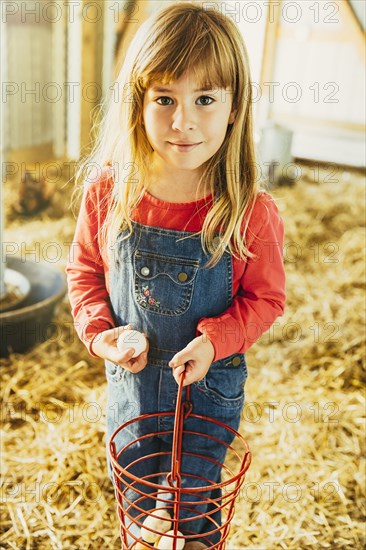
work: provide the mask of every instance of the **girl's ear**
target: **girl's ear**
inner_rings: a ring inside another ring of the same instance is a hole
[[[233,109],[230,114],[228,122],[228,124],[233,124],[234,121],[237,113],[237,109]]]

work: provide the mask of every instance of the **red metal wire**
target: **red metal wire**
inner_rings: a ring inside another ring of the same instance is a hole
[[[192,522],[205,517],[211,525],[208,531],[199,534],[199,538],[208,545],[209,550],[224,550],[234,512],[235,500],[245,479],[245,474],[251,463],[251,455],[248,445],[242,436],[232,428],[217,420],[193,413],[190,401],[190,386],[186,387],[185,401],[183,402],[183,386],[185,373],[183,372],[179,382],[175,412],[169,412],[141,415],[124,423],[115,430],[109,441],[109,451],[115,483],[115,492],[117,504],[117,511],[120,522],[122,546],[122,550],[132,550],[141,539],[137,537],[131,526],[141,528],[147,516],[159,518],[159,509],[147,510],[143,507],[145,499],[156,499],[164,505],[160,507],[173,513],[171,520],[173,527],[172,550],[176,550],[178,538],[178,530],[182,531],[187,522]],[[236,468],[221,463],[210,457],[204,456],[182,448],[183,434],[187,436],[192,435],[209,439],[231,451]],[[133,423],[140,423],[153,418],[174,417],[174,429],[144,434],[136,438],[117,451],[115,441],[117,435]],[[118,461],[131,446],[157,435],[172,435],[172,450],[142,456],[125,466],[121,466]],[[221,467],[223,472],[228,476],[227,480],[215,483],[201,475],[181,471],[182,456],[198,458]],[[240,453],[229,444],[214,436],[204,433],[184,429],[184,421],[189,416],[200,420],[202,424],[209,423],[219,426],[230,432],[244,448],[244,452]],[[136,464],[146,463],[149,459],[171,455],[171,472],[156,472],[148,474],[141,478],[133,474],[132,469]],[[185,529],[184,534],[186,541],[197,539],[198,533]],[[168,486],[150,481],[158,475],[167,477]],[[220,524],[211,516],[220,510],[226,515]],[[212,508],[211,512],[200,512],[196,507],[209,504]],[[216,533],[220,534],[220,541],[214,545],[208,538]],[[189,481],[199,480],[207,485],[189,487]],[[216,489],[220,489],[220,496],[215,499],[208,496]],[[180,514],[185,511],[190,512],[190,517],[180,519]],[[164,534],[150,527],[149,531],[160,537]],[[131,489],[136,496],[131,500],[127,494]],[[170,493],[169,500],[162,499],[160,495]],[[186,478],[186,486],[182,486],[182,475]],[[154,548],[153,544],[144,543],[147,548]],[[191,495],[192,501],[186,498]],[[145,487],[149,492],[144,492]]]
[[[175,416],[173,437],[172,450],[172,454],[171,479],[173,482],[180,481],[181,461],[181,452],[183,429],[184,413],[184,409],[182,405],[182,393],[184,378],[184,371],[181,375],[178,390],[176,406],[176,412]]]

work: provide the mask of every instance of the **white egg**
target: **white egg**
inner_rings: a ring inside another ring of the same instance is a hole
[[[156,509],[151,512],[155,516],[149,515],[144,520],[141,530],[141,537],[147,542],[152,543],[157,541],[160,537],[162,535],[167,532],[171,529],[172,525],[171,517],[168,511],[164,509]],[[157,533],[151,532],[153,530],[159,532]]]
[[[141,332],[134,330],[124,330],[118,338],[117,342],[117,346],[118,350],[122,352],[129,348],[134,348],[135,351],[132,357],[136,357],[146,350],[147,344],[145,336]]]
[[[151,546],[149,546],[142,541],[138,541],[134,547],[134,550],[150,550],[151,548]]]
[[[156,546],[160,550],[173,550],[174,546],[174,530],[170,530],[161,537]],[[177,531],[177,536],[176,541],[175,550],[183,550],[185,544],[185,540],[181,532]]]

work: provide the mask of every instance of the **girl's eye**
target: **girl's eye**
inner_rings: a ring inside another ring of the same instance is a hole
[[[170,98],[166,96],[162,96],[154,100],[160,105],[166,106],[172,104],[166,103],[163,102],[166,100],[171,101],[171,98]],[[211,101],[209,102],[211,103],[203,103],[203,106],[207,106],[212,104],[215,100],[212,98],[208,96],[200,96],[200,98],[198,98],[198,102],[199,101],[203,99]],[[159,103],[162,99],[163,103]]]
[[[207,100],[207,99],[210,100],[210,103],[204,103],[204,105],[211,105],[213,101],[214,102],[215,100],[214,99],[208,96],[202,96],[198,99],[201,100],[203,98]]]
[[[170,98],[166,96],[163,96],[158,98],[154,101],[158,102],[159,105],[162,103],[159,103],[160,100],[170,100]],[[161,104],[164,105],[168,105],[165,103]]]

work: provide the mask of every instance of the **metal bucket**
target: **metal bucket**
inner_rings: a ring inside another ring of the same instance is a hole
[[[0,357],[6,357],[11,352],[24,352],[34,345],[44,341],[50,337],[50,329],[52,332],[52,319],[54,315],[56,306],[62,299],[66,292],[66,280],[62,273],[53,269],[41,262],[23,261],[19,258],[9,256],[6,261],[8,267],[24,275],[30,284],[30,289],[28,294],[18,307],[9,311],[0,312],[0,330],[1,334]]]
[[[297,172],[291,152],[293,135],[293,131],[277,124],[272,121],[268,121],[266,126],[261,131],[260,140],[258,146],[258,159],[260,163],[261,172],[268,182],[270,186],[293,184],[296,179]]]

